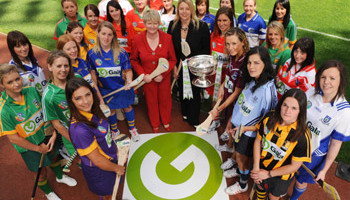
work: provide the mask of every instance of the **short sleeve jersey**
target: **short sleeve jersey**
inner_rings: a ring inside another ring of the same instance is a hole
[[[168,31],[170,21],[174,20],[176,15],[176,8],[177,7],[173,6],[174,9],[172,15],[170,15],[170,16],[166,13],[165,8],[162,8],[159,12],[161,20],[160,27],[159,27],[163,32],[167,33],[167,29]]]
[[[161,0],[149,0],[150,8],[150,9],[159,10],[163,7],[163,1]]]
[[[68,18],[67,19],[66,14],[64,14],[63,18],[56,24],[56,28],[54,34],[53,39],[56,40],[62,35],[64,35],[70,22]],[[78,12],[77,14],[77,19],[80,24],[84,27],[86,26],[87,20],[86,18],[82,17],[81,16]]]
[[[62,89],[56,86],[50,81],[48,86],[44,92],[42,99],[44,118],[45,121],[58,120],[59,120],[64,127],[68,130],[70,117],[70,111],[69,111],[65,93],[65,90]]]
[[[116,90],[125,85],[124,71],[132,68],[130,62],[128,55],[124,49],[122,49],[116,62],[114,62],[113,50],[112,49],[105,53],[101,47],[102,54],[97,54],[91,49],[88,54],[88,63],[90,70],[94,70],[97,72],[98,78],[102,85],[100,88],[101,95],[103,96],[107,94],[112,91]]]
[[[19,71],[19,73],[22,78],[23,82],[23,86],[31,86],[35,88],[39,93],[41,96],[47,85],[47,81],[45,77],[45,75],[42,68],[38,66],[31,62],[29,63],[31,64],[27,64],[23,62],[22,63],[24,67],[25,67],[27,71],[25,71],[18,67],[17,68]],[[11,59],[11,61],[9,63],[17,66],[13,59]]]
[[[337,100],[331,103],[323,103],[322,95],[318,94],[313,94],[308,97],[307,108],[307,124],[311,132],[312,136],[311,142],[312,144],[312,152],[317,156],[323,156],[327,154],[329,147],[331,138],[333,139],[345,142],[350,140],[350,124],[348,120],[350,119],[350,106],[347,100],[343,97],[338,98]]]
[[[86,156],[96,149],[106,158],[110,160],[117,161],[117,149],[115,144],[112,139],[111,134],[110,128],[109,124],[107,120],[102,120],[90,113],[81,112],[88,120],[93,122],[97,124],[97,128],[91,127],[81,122],[76,121],[73,117],[71,122],[69,132],[72,143],[76,149],[82,161],[83,165],[91,167],[96,167],[90,159]]]
[[[314,62],[310,65],[305,67],[301,70],[300,71],[301,65],[297,64],[291,67],[291,68],[287,73],[287,69],[289,68],[291,62],[290,58],[284,65],[279,68],[277,75],[278,77],[278,81],[277,85],[278,89],[277,91],[278,95],[278,98],[281,98],[284,93],[288,90],[294,88],[298,88],[304,91],[304,92],[308,92],[308,90],[314,88],[315,86],[315,77],[316,73],[315,62]]]
[[[131,51],[132,44],[134,39],[135,31],[133,26],[131,22],[127,19],[125,19],[126,25],[126,34],[123,35],[122,33],[122,29],[120,24],[118,25],[114,22],[113,21],[113,25],[116,31],[118,37],[119,45],[124,48],[124,50],[128,53],[132,52]]]
[[[214,15],[210,13],[206,13],[204,17],[201,19],[205,22],[206,22],[209,28],[211,34],[213,31],[215,21],[215,17]]]
[[[75,63],[73,64],[72,64],[75,75],[76,76],[80,76],[85,80],[90,83],[91,87],[94,87],[94,82],[92,80],[91,74],[86,62],[83,59],[77,58]]]
[[[244,126],[252,126],[259,122],[261,118],[267,114],[270,110],[274,109],[277,104],[277,99],[276,88],[273,80],[268,81],[267,83],[263,85],[258,88],[253,92],[251,91],[255,84],[255,82],[253,79],[252,81],[246,84],[245,87],[239,96],[236,103],[235,103],[232,115],[231,123],[236,127],[240,126],[241,124]],[[250,131],[243,133],[249,137],[256,137],[256,132]]]
[[[90,27],[88,23],[87,23],[85,27],[83,32],[84,34],[84,39],[86,44],[89,44],[89,48],[93,48],[95,46],[97,37],[97,32],[96,32]]]
[[[266,26],[265,22],[261,16],[260,16],[257,11],[254,17],[248,21],[246,21],[246,13],[241,14],[238,18],[238,26],[245,31],[247,38],[248,39],[250,48],[252,48],[256,46],[259,46],[259,40],[265,40],[266,34]]]
[[[290,50],[287,42],[286,41],[282,49],[281,50],[277,48],[274,49],[271,47],[268,48],[269,53],[273,67],[275,70],[276,71],[282,66],[283,66],[288,59],[290,59],[291,55],[291,50]],[[265,42],[261,45],[264,47],[266,46],[266,42]]]
[[[44,129],[44,124],[43,113],[41,107],[41,98],[37,91],[32,87],[24,87],[22,90],[22,102],[17,102],[12,98],[6,94],[6,90],[2,92],[2,96],[0,99],[0,119],[1,131],[0,136],[16,134],[34,144],[39,144],[43,141],[45,136]],[[12,144],[19,153],[24,153],[28,150],[14,144]]]
[[[131,22],[134,28],[135,32],[135,34],[139,34],[141,32],[146,30],[146,29],[143,22],[143,18],[139,13],[137,9],[133,9],[127,13],[125,17]],[[147,5],[144,9],[147,10],[149,9]]]
[[[224,98],[227,99],[234,91],[236,87],[243,88],[244,86],[242,82],[242,74],[241,67],[244,61],[245,56],[240,57],[236,62],[234,57],[231,58],[231,61],[226,70],[225,78],[224,93]]]
[[[260,165],[263,169],[268,170],[273,170],[291,164],[292,160],[300,162],[311,162],[311,136],[309,130],[300,136],[297,141],[293,142],[291,140],[294,135],[297,125],[297,121],[287,126],[281,126],[277,123],[273,130],[267,129],[267,123],[272,113],[268,113],[256,126],[258,130],[257,137],[261,140],[262,149],[260,159]],[[294,177],[294,173],[281,176],[281,180],[288,180]]]

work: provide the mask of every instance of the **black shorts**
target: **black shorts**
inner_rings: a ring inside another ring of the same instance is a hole
[[[249,137],[244,134],[243,133],[238,143],[234,143],[235,147],[235,151],[237,151],[239,153],[249,157],[253,157],[253,149],[254,145],[255,137]]]
[[[274,177],[263,180],[260,184],[260,185],[266,192],[271,194],[274,196],[278,197],[282,197],[287,193],[289,185],[290,185],[293,179],[292,178],[289,180],[282,180],[281,177]]]

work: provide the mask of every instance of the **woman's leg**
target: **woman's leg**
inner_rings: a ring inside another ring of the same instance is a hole
[[[292,196],[291,195],[290,200],[296,200],[305,192],[307,187],[307,183],[306,182],[302,183],[300,183],[297,181],[296,181],[294,186]]]

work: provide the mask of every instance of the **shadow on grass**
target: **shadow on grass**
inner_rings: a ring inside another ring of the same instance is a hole
[[[7,13],[6,12],[7,9],[6,9],[11,2],[12,1],[1,1],[0,4],[0,18]]]
[[[41,10],[40,5],[43,2],[37,1],[29,1],[31,2],[27,2],[25,7],[26,9],[25,13],[26,19],[25,17],[24,21],[29,22],[31,22],[36,19],[36,18],[40,13]]]

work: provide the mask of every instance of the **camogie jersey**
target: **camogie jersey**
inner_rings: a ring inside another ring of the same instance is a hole
[[[314,62],[310,65],[305,67],[301,70],[300,69],[302,67],[298,64],[294,65],[287,73],[287,70],[290,65],[291,59],[289,59],[284,65],[280,67],[277,74],[278,78],[277,86],[278,88],[277,92],[278,96],[278,99],[280,99],[284,93],[288,90],[292,88],[298,88],[304,91],[304,92],[308,92],[309,89],[315,87],[315,77],[316,73],[315,62]],[[297,71],[299,70],[300,70],[298,73]]]
[[[64,35],[70,22],[68,18],[67,18],[65,13],[63,17],[56,25],[56,26],[53,38],[54,40],[58,40],[58,38],[62,35]],[[77,15],[77,21],[84,27],[86,26],[87,20],[86,18],[82,17],[81,16],[78,12]]]
[[[132,24],[134,28],[135,32],[135,34],[139,34],[141,32],[146,30],[146,29],[143,22],[143,17],[138,13],[140,12],[136,9],[133,9],[126,14],[125,18],[129,20]],[[149,10],[149,7],[147,6],[143,9],[148,10]]]
[[[93,48],[95,46],[97,37],[97,32],[96,32],[90,27],[88,23],[87,23],[84,29],[83,34],[84,32],[84,37],[85,43],[89,45],[89,48]],[[81,58],[86,58],[84,57],[83,57]],[[86,54],[85,55],[86,57]]]
[[[72,66],[76,77],[80,77],[84,79],[85,80],[90,83],[91,87],[94,88],[94,82],[92,80],[91,74],[86,62],[82,59],[78,58],[74,61],[76,61]]]
[[[312,149],[312,153],[318,156],[323,156],[327,154],[329,147],[331,139],[339,140],[345,142],[350,140],[350,125],[348,121],[350,118],[350,106],[347,100],[343,97],[338,98],[337,100],[331,103],[323,103],[322,95],[318,94],[313,94],[308,97],[307,108],[307,124],[311,132],[312,136],[311,143]]]
[[[134,38],[135,33],[134,28],[131,22],[127,19],[125,19],[126,25],[126,33],[124,36],[122,33],[121,24],[117,25],[113,20],[113,25],[115,29],[117,34],[117,38],[119,42],[119,45],[124,48],[124,50],[128,53],[132,52],[131,51],[131,49]]]
[[[253,80],[246,84],[245,87],[239,96],[233,110],[231,122],[236,128],[241,125],[246,126],[252,126],[259,122],[261,118],[267,114],[270,110],[274,109],[277,104],[277,99],[276,88],[273,80],[271,80],[266,83],[258,88],[252,93],[252,89],[255,85],[255,80]],[[243,133],[249,137],[256,137],[256,132],[250,131]]]
[[[100,14],[99,18],[105,21],[107,21],[107,13],[106,11],[107,5],[110,0],[101,0],[98,5],[99,12]],[[124,17],[129,11],[133,10],[133,8],[131,4],[128,0],[118,0],[118,2],[120,5],[123,11]]]
[[[215,17],[214,15],[210,13],[206,13],[205,16],[200,20],[202,20],[207,23],[208,27],[209,27],[210,33],[212,33],[214,26],[215,21]]]
[[[46,79],[42,68],[36,65],[31,62],[29,64],[22,62],[22,64],[26,69],[28,71],[25,71],[19,67],[16,64],[12,58],[9,63],[15,65],[16,65],[18,70],[20,75],[22,78],[23,82],[23,86],[31,86],[35,88],[39,93],[41,96],[47,85],[47,81]]]
[[[267,48],[270,56],[272,65],[275,71],[276,69],[276,71],[281,67],[279,66],[283,66],[288,59],[290,59],[291,55],[291,51],[288,46],[288,44],[286,41],[282,49],[280,51],[278,48],[274,49],[271,47],[269,47]],[[265,42],[261,45],[264,47],[266,47],[266,42]]]
[[[163,4],[162,0],[149,0],[150,8],[151,9],[157,10],[157,11],[161,9],[163,6]]]
[[[224,99],[227,99],[234,91],[236,87],[243,88],[244,86],[242,82],[242,74],[241,67],[244,61],[245,55],[243,55],[243,56],[236,61],[235,62],[235,57],[231,57],[231,61],[226,70],[225,78],[224,93]]]
[[[285,36],[288,40],[289,45],[290,44],[293,44],[294,45],[297,40],[296,35],[297,37],[297,27],[295,23],[291,17],[290,16],[290,20],[285,30]],[[271,21],[271,17],[273,16],[270,16],[268,23],[268,25]],[[282,24],[283,24],[283,21],[277,20]]]
[[[159,12],[161,20],[160,27],[159,25],[160,30],[161,30],[166,33],[167,33],[167,29],[168,31],[170,21],[174,20],[174,19],[176,15],[176,8],[173,4],[173,11],[172,15],[169,16],[166,12],[165,8],[162,8]]]
[[[32,87],[24,87],[22,90],[22,102],[17,102],[12,98],[6,94],[6,90],[2,92],[2,96],[0,100],[0,122],[1,129],[0,136],[16,134],[32,143],[38,145],[45,139],[43,113],[41,107],[41,98],[37,91]],[[24,153],[28,150],[14,144],[12,144],[19,153]]]
[[[85,43],[88,45],[87,48],[88,49],[87,51],[81,43],[80,48],[80,58],[84,60],[85,62],[86,59],[88,50],[91,49],[89,45],[90,44]]]
[[[269,112],[256,126],[258,132],[257,136],[261,142],[261,146],[260,167],[268,171],[280,168],[287,165],[291,164],[292,160],[300,162],[311,162],[311,147],[310,143],[311,137],[309,130],[302,134],[297,141],[291,142],[292,137],[294,136],[297,125],[297,121],[287,126],[281,126],[277,123],[274,128],[274,130],[269,130],[267,127],[267,123],[269,119],[273,113]],[[290,173],[279,177],[283,180],[289,180],[294,177],[294,173]]]
[[[78,153],[81,159],[83,165],[91,167],[96,167],[87,156],[89,154],[96,149],[106,158],[110,160],[117,161],[117,149],[115,144],[112,139],[110,127],[108,121],[99,119],[98,117],[90,113],[80,111],[82,115],[86,117],[90,121],[91,121],[98,125],[96,129],[81,122],[77,121],[73,118],[70,124],[69,134],[72,142]]]
[[[261,16],[260,16],[257,11],[254,17],[248,21],[246,21],[246,13],[241,14],[238,18],[238,26],[245,31],[249,44],[250,48],[252,48],[256,46],[259,46],[259,40],[265,40],[266,34],[266,26],[265,22]]]

